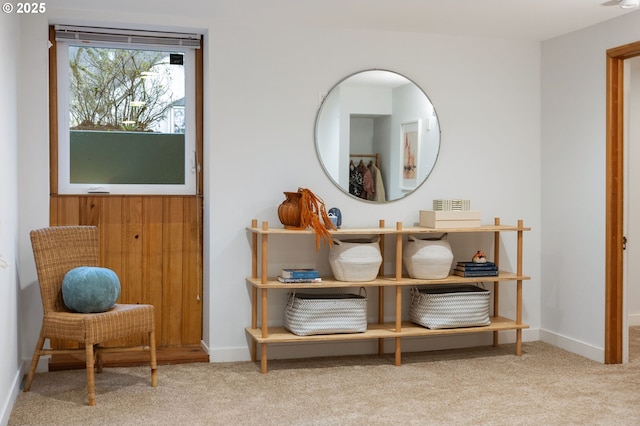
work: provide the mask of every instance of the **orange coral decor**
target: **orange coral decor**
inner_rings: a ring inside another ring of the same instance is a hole
[[[325,240],[331,249],[333,242],[329,229],[335,230],[335,227],[329,218],[326,209],[324,201],[307,188],[298,188],[298,193],[301,193],[300,202],[300,226],[295,228],[289,226],[289,229],[296,229],[303,230],[310,226],[314,230],[316,241],[316,251],[320,246],[321,240]]]

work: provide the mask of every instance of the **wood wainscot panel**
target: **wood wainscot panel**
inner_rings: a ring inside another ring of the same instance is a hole
[[[199,348],[202,332],[202,196],[155,196],[93,195],[51,195],[50,222],[52,226],[61,225],[93,225],[99,227],[100,249],[100,264],[113,270],[118,274],[121,284],[121,295],[117,303],[142,303],[154,305],[156,314],[156,343],[159,350],[172,348],[168,363],[182,362],[179,357],[200,361],[207,355]],[[50,365],[67,368],[72,364],[84,369],[84,362],[60,358],[51,360]],[[109,342],[108,346],[141,343],[141,339],[129,338],[126,342],[120,341]],[[109,362],[115,366],[121,358],[117,356]],[[57,347],[65,342],[51,342]]]

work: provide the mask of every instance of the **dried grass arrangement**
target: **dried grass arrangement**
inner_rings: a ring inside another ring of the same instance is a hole
[[[327,213],[324,201],[307,188],[298,188],[299,202],[299,223],[296,219],[294,226],[289,218],[283,219],[281,212],[283,205],[279,209],[279,216],[286,228],[291,229],[303,230],[310,227],[315,231],[316,250],[319,249],[321,241],[325,240],[331,249],[333,242],[330,231],[336,229],[329,217]],[[293,201],[289,195],[283,204]],[[286,213],[291,214],[291,209]]]

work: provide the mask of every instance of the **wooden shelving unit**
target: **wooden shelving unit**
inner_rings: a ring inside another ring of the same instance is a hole
[[[252,238],[252,276],[245,280],[252,288],[252,310],[251,326],[245,329],[251,340],[251,360],[257,361],[257,344],[261,345],[261,373],[267,373],[267,344],[302,342],[320,342],[379,339],[379,353],[384,353],[384,339],[395,338],[395,365],[401,365],[401,338],[413,337],[493,332],[493,346],[498,345],[498,331],[516,330],[516,355],[520,357],[522,348],[522,330],[529,326],[522,323],[522,282],[531,278],[522,274],[523,244],[523,232],[531,229],[523,227],[523,221],[519,220],[517,226],[501,225],[498,217],[493,224],[472,228],[454,228],[436,229],[421,227],[404,227],[399,221],[394,228],[385,227],[383,220],[378,228],[356,228],[331,231],[333,236],[360,235],[380,235],[382,254],[386,235],[395,236],[396,259],[394,275],[386,275],[382,266],[379,275],[375,280],[366,282],[352,282],[338,281],[331,277],[323,277],[322,283],[307,283],[285,284],[268,275],[268,244],[270,235],[286,237],[313,234],[313,230],[290,230],[282,228],[270,228],[267,222],[262,222],[261,228],[255,218],[247,229]],[[379,291],[378,304],[378,323],[370,323],[364,333],[298,336],[280,327],[268,327],[268,300],[269,290],[312,288],[347,288],[377,287]],[[517,239],[517,262],[516,272],[499,270],[499,276],[466,278],[452,275],[446,278],[434,280],[413,279],[402,275],[402,254],[403,234],[494,233],[494,262],[499,266],[500,241],[502,232],[514,232]],[[490,281],[494,283],[493,294],[494,298],[493,315],[489,326],[432,330],[402,320],[402,288],[408,286],[440,284],[476,283]],[[516,319],[509,319],[499,316],[499,284],[506,281],[516,282]],[[384,323],[384,290],[387,286],[395,288],[395,319],[393,323]]]

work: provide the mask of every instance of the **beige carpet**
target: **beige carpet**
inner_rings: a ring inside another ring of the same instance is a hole
[[[393,357],[363,356],[270,361],[268,375],[259,374],[259,365],[248,362],[160,366],[158,388],[150,387],[148,368],[114,368],[96,376],[97,406],[86,406],[85,373],[81,370],[45,373],[36,375],[31,392],[19,394],[8,425],[124,425],[141,424],[166,425],[488,425],[640,425],[640,329],[632,337],[632,361],[625,365],[603,365],[540,342],[524,343],[522,357],[515,357],[513,345],[403,355],[403,366],[393,366]]]

